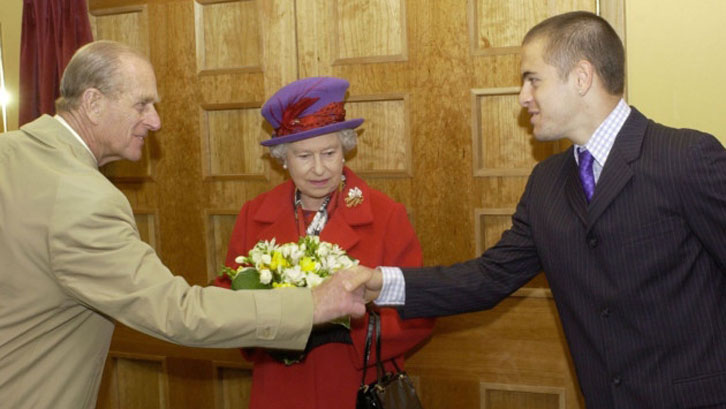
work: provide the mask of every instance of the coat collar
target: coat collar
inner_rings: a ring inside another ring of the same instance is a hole
[[[88,165],[97,170],[98,166],[96,160],[88,150],[71,134],[67,128],[54,118],[45,114],[35,120],[22,126],[21,129],[42,143],[56,148],[60,148],[64,146],[70,149],[73,155],[81,162]]]
[[[644,135],[648,125],[648,119],[633,107],[631,113],[617,136],[599,179],[591,203],[587,204],[578,174],[578,170],[571,147],[567,153],[570,165],[566,181],[566,193],[570,205],[589,230],[603,213],[633,176],[633,172],[630,165],[635,160],[640,157]]]
[[[343,171],[346,178],[346,183],[341,200],[336,210],[328,221],[321,234],[321,240],[336,243],[347,251],[361,239],[354,229],[358,227],[373,223],[373,215],[371,203],[371,189],[367,184],[348,168],[346,166]],[[253,215],[253,221],[269,225],[261,230],[263,237],[275,237],[279,243],[297,241],[298,234],[294,216],[293,198],[295,186],[291,179],[276,187],[267,194],[258,210]],[[356,188],[361,189],[363,201],[356,206],[348,207],[344,200],[350,190]]]

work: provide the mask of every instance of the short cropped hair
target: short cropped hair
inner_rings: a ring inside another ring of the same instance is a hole
[[[60,85],[60,96],[55,102],[57,112],[67,112],[77,108],[80,104],[80,99],[84,91],[90,88],[96,88],[105,95],[113,97],[123,90],[123,56],[134,56],[149,61],[144,55],[129,46],[118,42],[102,40],[87,44],[76,51],[66,67],[63,74]]]
[[[336,132],[340,140],[344,154],[346,154],[355,148],[357,144],[357,132],[352,129],[343,129]],[[288,147],[288,143],[281,144],[270,146],[270,156],[274,158],[281,163],[285,162]]]
[[[558,72],[563,79],[567,77],[578,61],[583,59],[592,63],[598,75],[602,80],[607,91],[612,95],[620,95],[624,92],[625,69],[625,56],[622,42],[613,28],[606,20],[592,13],[583,11],[575,11],[554,16],[543,21],[532,28],[524,37],[523,45],[536,40],[542,39],[546,41],[543,58],[545,62],[557,68]]]

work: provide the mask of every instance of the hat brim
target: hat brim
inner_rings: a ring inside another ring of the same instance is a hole
[[[270,146],[294,142],[313,137],[334,132],[343,129],[355,129],[363,123],[364,119],[358,118],[342,122],[339,122],[313,129],[293,134],[278,137],[274,137],[261,142],[261,145],[266,146]]]

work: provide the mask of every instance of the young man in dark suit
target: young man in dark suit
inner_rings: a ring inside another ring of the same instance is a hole
[[[523,83],[519,100],[530,115],[535,137],[539,140],[569,139],[575,146],[536,165],[514,215],[512,227],[503,234],[499,242],[476,259],[448,267],[414,269],[382,268],[375,270],[358,267],[361,281],[367,280],[368,296],[378,304],[399,305],[403,318],[443,316],[491,308],[541,271],[545,271],[561,318],[588,409],[609,408],[726,408],[726,150],[713,136],[693,130],[668,128],[649,119],[623,101],[624,51],[617,34],[605,20],[588,12],[573,12],[552,17],[532,28],[523,41],[521,69]]]

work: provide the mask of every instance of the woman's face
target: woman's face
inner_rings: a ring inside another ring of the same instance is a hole
[[[327,195],[338,187],[341,180],[344,158],[342,145],[338,133],[334,132],[290,143],[287,150],[285,164],[294,183],[301,193],[302,206],[306,210],[318,210]]]

